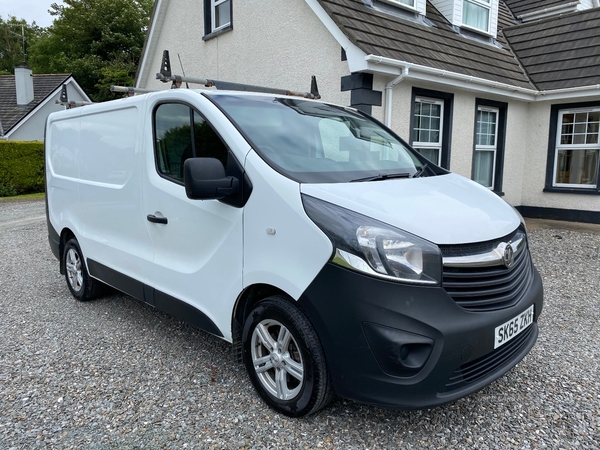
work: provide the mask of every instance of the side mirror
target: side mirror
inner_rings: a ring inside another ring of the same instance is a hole
[[[217,158],[188,158],[184,163],[184,183],[187,197],[191,199],[198,200],[221,199],[239,192],[239,179],[232,177],[227,177],[222,163]]]

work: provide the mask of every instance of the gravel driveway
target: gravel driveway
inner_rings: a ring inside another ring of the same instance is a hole
[[[290,419],[270,411],[253,391],[242,366],[232,362],[229,344],[177,321],[129,297],[117,293],[91,303],[78,303],[71,297],[48,245],[43,202],[0,202],[0,315],[0,449],[66,448],[119,449],[241,448],[272,449],[333,448],[337,449],[450,448],[600,448],[600,234],[553,229],[535,229],[529,234],[533,257],[545,283],[546,303],[540,322],[540,338],[530,354],[507,375],[474,395],[437,409],[422,411],[402,411],[382,409],[337,399],[323,411],[304,419]]]

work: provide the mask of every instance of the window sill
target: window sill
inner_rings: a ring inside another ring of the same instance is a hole
[[[554,193],[574,194],[593,195],[600,195],[600,190],[597,188],[569,188],[549,187],[543,188],[543,192]]]
[[[229,25],[216,31],[203,36],[202,39],[203,41],[207,41],[217,37],[225,33],[233,30],[233,28],[232,24]]]
[[[494,37],[492,33],[490,31],[476,28],[463,23],[463,24],[459,25],[460,29],[468,32],[473,33],[484,36],[489,38],[493,38]]]

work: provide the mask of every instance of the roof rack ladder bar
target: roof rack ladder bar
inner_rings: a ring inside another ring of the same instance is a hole
[[[168,50],[164,50],[163,54],[163,58],[161,66],[161,72],[156,74],[156,79],[166,83],[172,81],[172,88],[180,88],[183,82],[203,85],[207,87],[214,87],[218,89],[241,91],[246,91],[268,93],[281,95],[294,96],[312,99],[320,99],[321,97],[319,93],[315,75],[311,79],[311,92],[301,92],[275,88],[245,84],[229,82],[217,80],[205,79],[175,75],[171,73],[170,59]]]

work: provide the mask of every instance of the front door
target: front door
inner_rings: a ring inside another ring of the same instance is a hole
[[[199,109],[177,101],[167,102],[162,101],[154,107],[151,119],[153,132],[153,152],[148,152],[147,166],[148,170],[144,188],[144,212],[147,216],[146,222],[154,247],[153,274],[155,303],[157,307],[208,330],[229,340],[231,336],[231,318],[233,305],[242,288],[242,222],[243,208],[234,207],[216,200],[191,200],[186,197],[183,181],[183,163],[189,157],[215,157],[227,166],[228,158],[235,158]],[[194,318],[199,310],[201,315]]]

